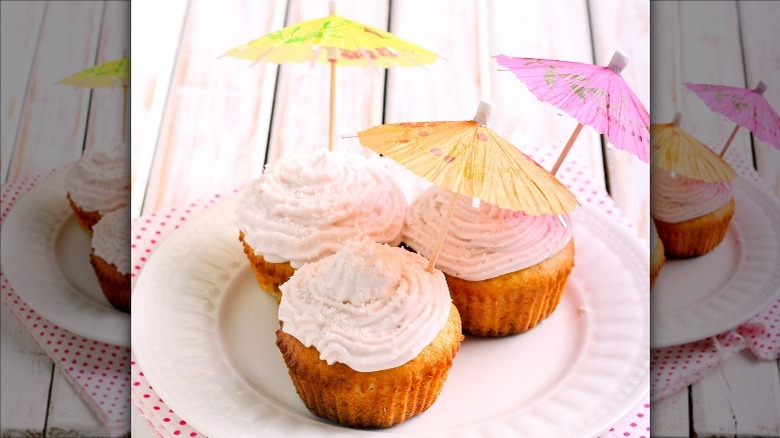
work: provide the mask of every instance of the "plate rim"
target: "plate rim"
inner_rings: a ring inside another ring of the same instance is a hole
[[[591,435],[602,433],[615,422],[623,418],[649,395],[650,331],[649,302],[649,286],[638,282],[642,287],[636,288],[636,297],[645,308],[640,310],[647,325],[637,332],[637,337],[642,339],[643,346],[637,356],[631,358],[632,375],[636,373],[636,379],[639,383],[629,390],[630,395],[622,407],[612,412],[609,424],[590,425],[591,429],[587,433]],[[137,310],[132,314],[133,349],[136,361],[159,396],[169,402],[174,399],[174,405],[168,405],[184,418],[203,433],[208,433],[216,437],[221,433],[209,425],[201,423],[199,418],[191,413],[188,406],[176,406],[178,399],[169,397],[174,390],[158,379],[154,372],[156,366],[148,367],[153,360],[146,356],[147,352],[143,346],[142,338],[145,315],[141,315]],[[229,205],[241,196],[239,192],[198,213],[179,229],[175,230],[162,241],[148,260],[146,266],[134,285],[141,288],[134,295],[133,307],[140,307],[148,294],[145,290],[151,290],[145,283],[153,282],[151,273],[155,270],[148,268],[158,263],[164,264],[165,260],[159,261],[160,257],[164,257],[166,251],[159,251],[165,247],[173,247],[179,242],[185,240],[188,229],[198,227],[200,222],[205,222],[222,206]],[[585,206],[595,219],[610,225],[610,229],[623,237],[627,247],[640,262],[645,261],[641,268],[649,273],[649,249],[643,245],[640,237],[594,206]],[[365,431],[337,427],[333,433],[360,433]],[[490,426],[476,429],[488,433]],[[391,430],[383,430],[383,433],[394,434]],[[636,366],[640,361],[643,366]],[[234,364],[227,364],[229,368]]]
[[[681,345],[706,339],[731,330],[748,321],[767,306],[780,296],[780,275],[774,274],[776,288],[774,292],[769,291],[765,296],[752,307],[746,308],[738,316],[733,316],[721,324],[713,323],[705,329],[701,329],[679,336],[668,336],[660,340],[656,334],[656,329],[651,337],[651,348],[663,348]],[[771,208],[780,217],[780,201],[758,183],[748,178],[740,176],[734,180],[735,193],[744,193],[744,196],[751,196],[755,193],[759,193],[761,198],[752,197],[754,202],[762,212],[767,215],[767,209]],[[666,316],[659,322],[653,318],[652,325],[657,328],[673,316]],[[765,281],[771,281],[773,272],[769,271]],[[730,284],[735,275],[731,276],[721,290]],[[717,293],[716,297],[708,297],[706,301],[721,297],[723,293]],[[780,257],[777,257],[775,267],[780,269]],[[658,297],[658,294],[651,294],[651,309],[653,296]],[[772,287],[762,283],[763,288]],[[680,318],[679,313],[675,313],[675,318]],[[685,311],[695,306],[688,306]],[[676,334],[679,332],[674,330],[672,334]],[[738,220],[736,214],[733,220]],[[767,201],[762,204],[762,200]]]
[[[47,235],[55,240],[66,221],[75,215],[66,201],[66,192],[63,183],[69,166],[56,171],[39,181],[25,193],[20,195],[11,208],[3,222],[0,236],[4,242],[0,251],[4,275],[13,289],[29,307],[53,324],[74,334],[91,340],[124,347],[130,347],[130,315],[112,308],[106,299],[106,307],[90,302],[65,281],[58,272],[51,272],[47,278],[33,276],[27,275],[28,269],[18,253],[28,254],[26,261],[33,260],[41,261],[45,256],[45,263],[56,266],[56,259],[53,248],[39,248],[40,243],[19,238],[19,232],[45,234],[43,230],[36,230],[23,226],[30,223],[23,220],[30,214],[39,215],[43,212],[53,215],[52,231]],[[52,302],[47,298],[53,292],[42,286],[42,282],[55,283],[58,291],[73,294],[71,298],[81,304],[83,308],[69,307],[52,308]],[[85,311],[95,312],[96,318],[85,318]],[[43,201],[38,205],[35,201]],[[20,245],[12,245],[18,241]],[[31,254],[30,249],[36,252]]]

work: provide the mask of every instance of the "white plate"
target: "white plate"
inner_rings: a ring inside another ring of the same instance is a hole
[[[623,417],[649,394],[649,341],[648,250],[603,213],[581,207],[575,214],[576,265],[558,310],[542,324],[525,334],[497,339],[466,338],[459,351],[441,395],[428,411],[389,429],[365,431],[344,428],[313,416],[299,400],[274,341],[277,327],[277,305],[269,295],[258,288],[239,243],[233,219],[234,196],[206,210],[162,242],[140,276],[134,290],[132,320],[133,352],[145,375],[158,394],[176,413],[209,437],[232,437],[384,434],[406,436],[444,435],[578,437],[597,435]]]
[[[89,260],[91,250],[90,237],[79,226],[67,200],[64,185],[65,171],[60,171],[36,184],[30,191],[19,198],[4,221],[2,229],[2,265],[4,274],[17,294],[36,312],[58,326],[80,336],[116,345],[130,346],[130,316],[114,308],[103,295]]]
[[[756,184],[745,179],[736,179],[734,185],[735,213],[724,241],[711,252],[700,257],[680,260],[667,260],[662,267],[651,294],[652,320],[652,335],[651,346],[655,348],[682,344],[703,339],[729,330],[748,320],[774,300],[780,291],[780,202]]]

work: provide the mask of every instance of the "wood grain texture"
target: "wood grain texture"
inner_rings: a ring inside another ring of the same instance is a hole
[[[285,9],[285,1],[266,2],[238,1],[227,7],[220,3],[204,0],[193,0],[189,6],[157,144],[154,160],[142,211],[155,211],[214,193],[227,191],[250,179],[256,165],[265,154],[276,67],[269,64],[259,64],[253,67],[236,59],[216,59],[230,48],[259,37],[281,27]]]
[[[46,437],[98,437],[109,436],[108,432],[99,419],[67,381],[60,371],[55,369],[52,384],[51,395],[46,432]]]
[[[676,393],[662,400],[653,402],[651,409],[651,428],[652,436],[662,438],[676,438],[688,436],[690,429],[689,403],[688,388],[686,387]]]
[[[0,55],[2,62],[2,74],[0,80],[0,181],[5,181],[9,167],[28,83],[29,76],[32,65],[46,6],[45,2],[1,2],[0,7],[0,40],[2,44]]]
[[[43,436],[48,400],[49,388],[51,384],[53,365],[45,353],[36,342],[17,321],[15,317],[4,305],[0,305],[0,355],[2,362],[0,369],[0,436],[31,436],[35,434]]]
[[[635,0],[618,2],[601,0],[589,0],[592,33],[594,42],[595,63],[601,65],[608,64],[614,52],[619,49],[631,57],[628,66],[620,73],[646,108],[649,108],[650,96],[650,3],[644,0]],[[637,228],[644,237],[649,237],[649,164],[643,162],[629,153],[613,149],[609,145],[605,153],[610,194],[624,214]]]
[[[680,67],[682,82],[713,84],[747,87],[742,62],[742,49],[740,44],[739,27],[736,5],[732,0],[721,2],[680,2],[680,40],[681,44]],[[681,111],[686,115],[681,126],[716,151],[720,152],[734,126],[734,122],[710,110],[697,95],[685,89],[681,102]],[[741,158],[752,162],[749,133],[741,128],[730,148],[735,150]]]
[[[137,56],[132,57],[132,81],[130,93],[130,108],[131,115],[130,136],[132,140],[131,171],[131,217],[139,217],[149,179],[172,75],[175,64],[188,4],[188,0],[171,0],[166,2],[146,1],[135,1],[131,10],[131,22],[144,24],[135,26],[136,31],[131,33],[131,44]],[[154,28],[154,32],[145,31]]]
[[[777,362],[758,361],[746,353],[742,352],[718,365],[714,371],[692,386],[694,429],[699,437],[720,436],[759,437],[775,437],[780,435],[780,386]]]
[[[314,150],[326,149],[328,138],[328,122],[330,67],[323,64],[298,63],[281,65],[275,99],[268,158],[269,163],[289,154],[301,154]],[[360,148],[356,139],[342,139],[341,135],[367,129],[382,122],[384,83],[385,74],[384,69],[365,67],[339,67],[337,62],[336,74],[335,141],[334,150],[356,150]],[[345,17],[387,31],[388,0],[346,0],[338,2],[338,14]],[[286,25],[327,15],[326,3],[318,0],[291,0]],[[429,49],[420,42],[400,34],[398,36]],[[403,67],[405,71],[416,67]]]
[[[77,159],[83,149],[90,90],[57,84],[63,78],[94,65],[104,4],[100,2],[49,2],[47,7],[31,71],[13,154],[7,179],[14,180],[46,171]]]
[[[577,120],[550,104],[541,102],[510,72],[500,70],[492,58],[500,54],[518,57],[532,57],[563,60],[585,63],[593,63],[587,5],[584,0],[570,0],[559,2],[519,2],[508,0],[495,0],[490,2],[490,19],[488,24],[490,36],[490,63],[491,99],[496,103],[496,114],[492,123],[494,129],[521,149],[531,146],[546,145],[556,150],[555,158],[569,138],[577,124]],[[566,160],[575,159],[587,167],[592,178],[601,188],[605,188],[600,137],[593,128],[584,127]],[[548,170],[552,167],[554,160],[542,163]],[[555,35],[546,39],[539,35]],[[565,160],[562,166],[567,167]]]
[[[122,142],[123,91],[121,87],[101,88],[93,89],[91,99],[85,146],[85,151],[95,147],[104,147],[113,143]],[[130,29],[128,19],[130,15],[130,1],[108,1],[104,11],[96,60],[95,65],[130,55]],[[129,131],[126,136],[129,143]]]
[[[777,43],[780,39],[780,3],[772,2],[746,1],[737,3],[743,48],[747,85],[753,88],[761,79],[768,83],[768,88],[764,95],[777,111],[780,106],[780,50]],[[776,195],[780,196],[780,149],[754,138],[754,147],[757,170]]]

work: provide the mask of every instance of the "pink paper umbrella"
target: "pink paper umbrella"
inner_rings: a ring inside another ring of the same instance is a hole
[[[727,117],[737,123],[721,152],[719,156],[723,157],[725,153],[735,136],[740,126],[747,128],[760,140],[771,144],[776,148],[780,149],[780,118],[763,94],[766,89],[766,84],[760,80],[755,89],[716,85],[685,83],[686,87],[700,97],[710,109]]]
[[[531,58],[517,58],[501,55],[497,56],[497,62],[515,74],[539,100],[549,102],[565,111],[579,122],[551,171],[555,174],[584,125],[589,125],[605,136],[609,142],[617,148],[632,153],[645,162],[649,162],[649,135],[650,119],[648,111],[619,74],[627,64],[628,59],[622,52],[616,51],[608,66],[603,66],[562,61]]]

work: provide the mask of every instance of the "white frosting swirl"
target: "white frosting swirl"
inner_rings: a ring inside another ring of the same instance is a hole
[[[126,206],[103,215],[93,229],[93,233],[91,244],[95,254],[100,257],[108,263],[115,265],[120,274],[129,274],[130,270],[130,217],[129,208]]]
[[[667,171],[652,166],[651,173],[651,217],[667,223],[677,223],[692,219],[709,213],[719,208],[728,202],[732,195],[730,183],[708,182],[688,178],[679,174],[675,175]]]
[[[66,178],[66,190],[70,193],[70,197],[81,209],[91,212],[97,211],[102,215],[129,204],[130,198],[130,166],[129,151],[124,143],[117,143],[107,147],[95,147],[85,152],[77,163],[69,169]]]
[[[348,243],[335,254],[304,266],[297,270],[290,280],[281,286],[282,298],[279,309],[279,320],[283,322],[283,331],[293,336],[306,346],[312,346],[318,350],[321,359],[330,364],[340,362],[357,371],[368,372],[398,367],[413,359],[432,342],[446,323],[451,309],[451,299],[443,273],[436,270],[431,274],[426,271],[427,261],[417,254],[364,239]]]
[[[484,202],[477,208],[473,208],[471,198],[458,195],[458,197],[443,245],[437,261],[437,267],[448,274],[465,280],[476,281],[492,278],[529,267],[547,259],[565,247],[572,238],[572,224],[568,216],[564,216],[567,226],[563,226],[556,215],[528,215],[524,213],[500,208]],[[410,205],[402,234],[403,241],[425,257],[429,257],[441,230],[452,193],[433,185]]]
[[[259,180],[251,186],[243,196],[236,211],[238,226],[245,236],[245,241],[268,262],[275,263],[289,262],[294,269],[334,253],[347,241],[361,239],[366,236],[375,241],[399,244],[406,204],[402,190],[392,180],[378,157],[370,158],[350,153],[320,151],[297,157],[287,157],[268,166]]]

